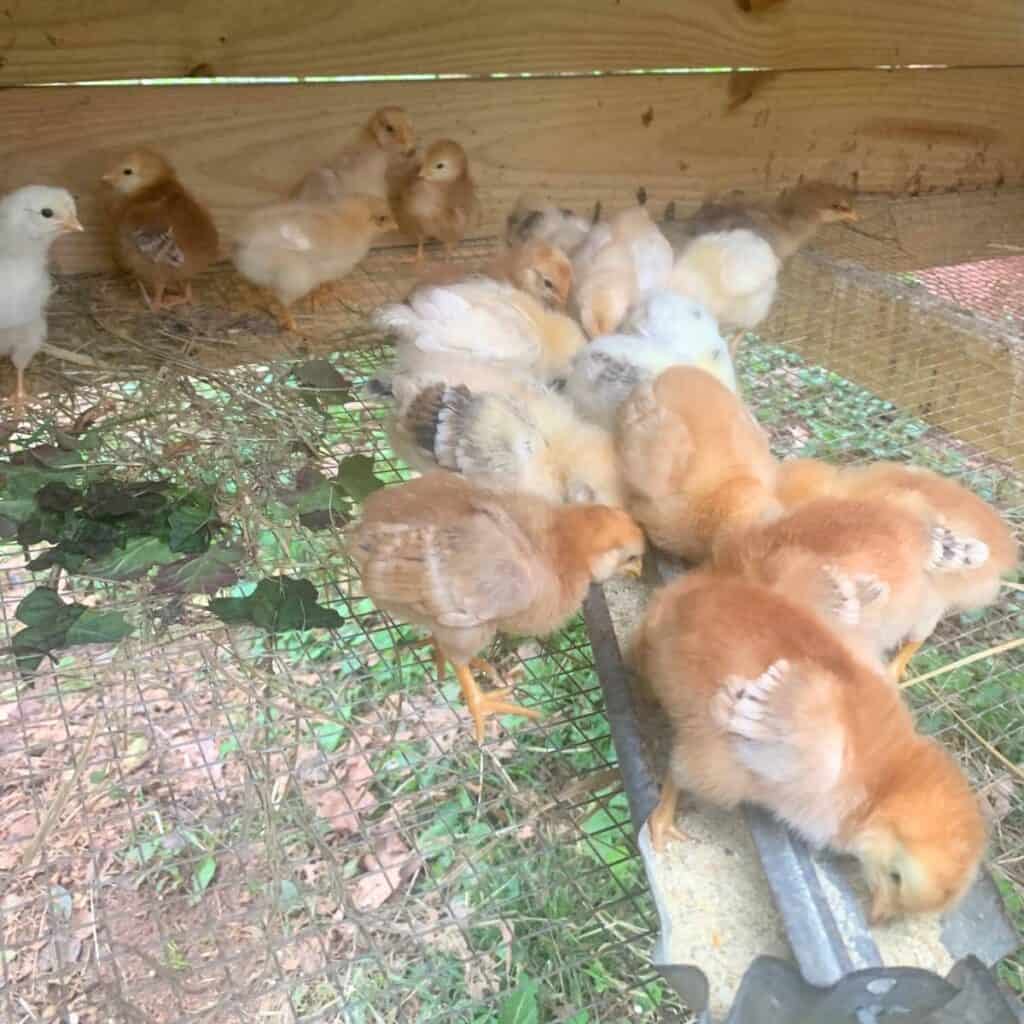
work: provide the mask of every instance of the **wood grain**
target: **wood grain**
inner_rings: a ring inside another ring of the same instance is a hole
[[[987,66],[1021,64],[1024,51],[1024,23],[1017,0],[860,0],[856,3],[786,0],[770,4],[730,0],[493,0],[469,5],[451,0],[416,5],[396,0],[311,0],[300,5],[279,0],[245,1],[92,0],[89,4],[55,0],[9,0],[0,11],[0,85],[194,75],[273,76],[587,71],[680,67],[843,68],[919,64]]]
[[[210,204],[220,227],[228,233],[240,212],[278,196],[310,166],[329,156],[373,109],[388,102],[406,106],[424,139],[451,134],[468,148],[486,212],[480,234],[494,234],[518,195],[526,190],[587,211],[598,198],[611,208],[631,204],[642,185],[657,214],[668,198],[691,199],[737,186],[755,192],[774,191],[804,175],[854,183],[867,192],[906,193],[1024,181],[1024,71],[951,70],[947,71],[783,73],[762,84],[739,107],[724,75],[289,86],[229,86],[26,89],[0,91],[4,130],[0,151],[4,188],[35,181],[65,184],[80,195],[83,221],[92,229],[99,223],[97,178],[116,152],[141,143],[158,143],[174,161],[183,180]],[[63,244],[57,257],[64,270],[84,270],[107,266],[102,231],[92,230]]]

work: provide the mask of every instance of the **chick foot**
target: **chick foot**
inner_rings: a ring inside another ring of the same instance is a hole
[[[413,642],[409,647],[413,649],[417,649],[423,647],[430,647],[431,653],[434,664],[438,682],[443,682],[447,669],[447,661],[446,657],[437,644],[435,638],[431,635]]]
[[[906,673],[909,663],[914,655],[922,645],[920,641],[906,641],[890,664],[888,669],[890,678],[893,682],[898,683],[902,681]]]
[[[663,852],[668,840],[686,841],[690,837],[675,825],[675,821],[679,792],[678,787],[667,775],[663,782],[659,802],[649,816],[648,823],[652,847],[657,852]]]
[[[482,743],[485,735],[485,722],[487,717],[498,714],[518,715],[532,719],[540,719],[540,714],[537,710],[523,707],[506,700],[508,689],[485,693],[479,688],[469,665],[453,665],[456,676],[460,684],[465,702],[474,721],[475,735],[478,743]]]

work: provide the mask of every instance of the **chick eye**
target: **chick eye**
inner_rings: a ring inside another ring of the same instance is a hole
[[[437,163],[436,165],[435,163],[435,168],[440,170],[444,168],[444,163]]]
[[[48,208],[43,208],[40,212],[43,217],[48,219],[53,217],[54,212],[51,208],[47,207]]]
[[[545,277],[541,279],[544,287],[549,290],[554,290],[554,284],[549,278]]]
[[[133,172],[132,168],[124,168],[122,173],[126,176],[129,176],[133,174]]]
[[[394,133],[394,126],[390,124],[385,124],[385,128],[388,133]]]
[[[901,875],[899,871],[892,871],[888,874],[890,879],[895,885],[900,885],[902,881]]]

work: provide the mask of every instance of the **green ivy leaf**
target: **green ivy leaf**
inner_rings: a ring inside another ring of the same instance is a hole
[[[336,481],[352,499],[361,503],[373,492],[384,486],[384,482],[377,478],[373,472],[374,461],[371,457],[361,454],[355,454],[347,457],[340,463]]]
[[[214,856],[208,854],[199,860],[194,869],[192,880],[194,894],[201,897],[212,881],[217,871],[217,862]]]
[[[191,492],[174,504],[168,515],[169,536],[168,543],[171,550],[180,554],[195,554],[203,552],[209,547],[213,532],[220,524],[212,499],[208,496],[198,492]]]
[[[316,589],[309,580],[278,576],[261,580],[252,594],[242,598],[216,598],[209,603],[209,610],[227,624],[252,624],[272,633],[296,629],[329,628],[341,625],[343,620],[336,610],[323,607],[318,603]]]
[[[327,359],[312,359],[293,369],[293,374],[302,387],[317,392],[317,396],[330,405],[343,404],[352,400],[352,382],[345,378]]]
[[[68,629],[65,642],[67,646],[91,643],[115,643],[130,635],[134,629],[125,619],[122,613],[113,611],[102,612],[91,608],[85,608]]]
[[[175,560],[175,554],[162,539],[154,537],[140,536],[127,541],[123,548],[116,549],[101,559],[88,561],[80,564],[77,571],[90,576],[117,581],[131,580],[141,577],[155,565],[165,565]]]
[[[201,593],[212,594],[237,580],[243,552],[235,548],[211,547],[205,552],[187,557],[163,566],[156,574],[153,585],[154,593]]]
[[[510,995],[504,999],[499,1009],[498,1018],[498,1024],[539,1024],[539,1007],[537,998],[538,984],[532,978],[524,977]]]
[[[15,612],[15,617],[21,622],[28,626],[43,626],[55,620],[67,607],[54,589],[40,586],[28,594],[19,604]]]

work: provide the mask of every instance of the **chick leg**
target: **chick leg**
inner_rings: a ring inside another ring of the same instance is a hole
[[[163,285],[156,285],[154,289],[154,293],[151,298],[143,282],[138,280],[138,284],[144,301],[146,305],[151,312],[159,312],[163,294]]]
[[[904,678],[909,662],[922,645],[921,641],[911,641],[907,640],[889,666],[889,674],[892,681],[899,683]]]
[[[417,250],[415,260],[416,265],[419,266],[422,264],[424,257],[424,239],[420,236],[417,243]]]
[[[455,674],[460,684],[464,699],[473,719],[477,742],[482,744],[485,734],[485,718],[495,714],[503,714],[518,715],[537,720],[540,716],[538,711],[507,702],[499,696],[481,691],[468,664],[453,664]]]
[[[730,354],[734,359],[745,334],[745,329],[739,329],[733,333],[728,342],[728,346]]]
[[[181,305],[189,305],[193,304],[193,295],[191,286],[191,282],[186,282],[180,295],[174,296],[169,298],[164,294],[164,290],[162,286],[160,288],[160,308],[166,308]]]
[[[668,772],[662,782],[660,800],[648,818],[648,825],[653,849],[659,853],[663,851],[668,840],[673,839],[681,841],[687,840],[688,836],[675,825],[675,818],[680,790]]]
[[[26,393],[24,377],[24,368],[20,367],[15,367],[16,373],[16,388],[12,400],[13,410],[16,417],[20,418],[25,414],[26,400]]]
[[[442,682],[446,676],[447,666],[447,661],[446,657],[438,645],[434,637],[431,635],[420,639],[409,645],[410,648],[414,649],[427,646],[431,648],[432,656],[437,676],[438,682]]]

